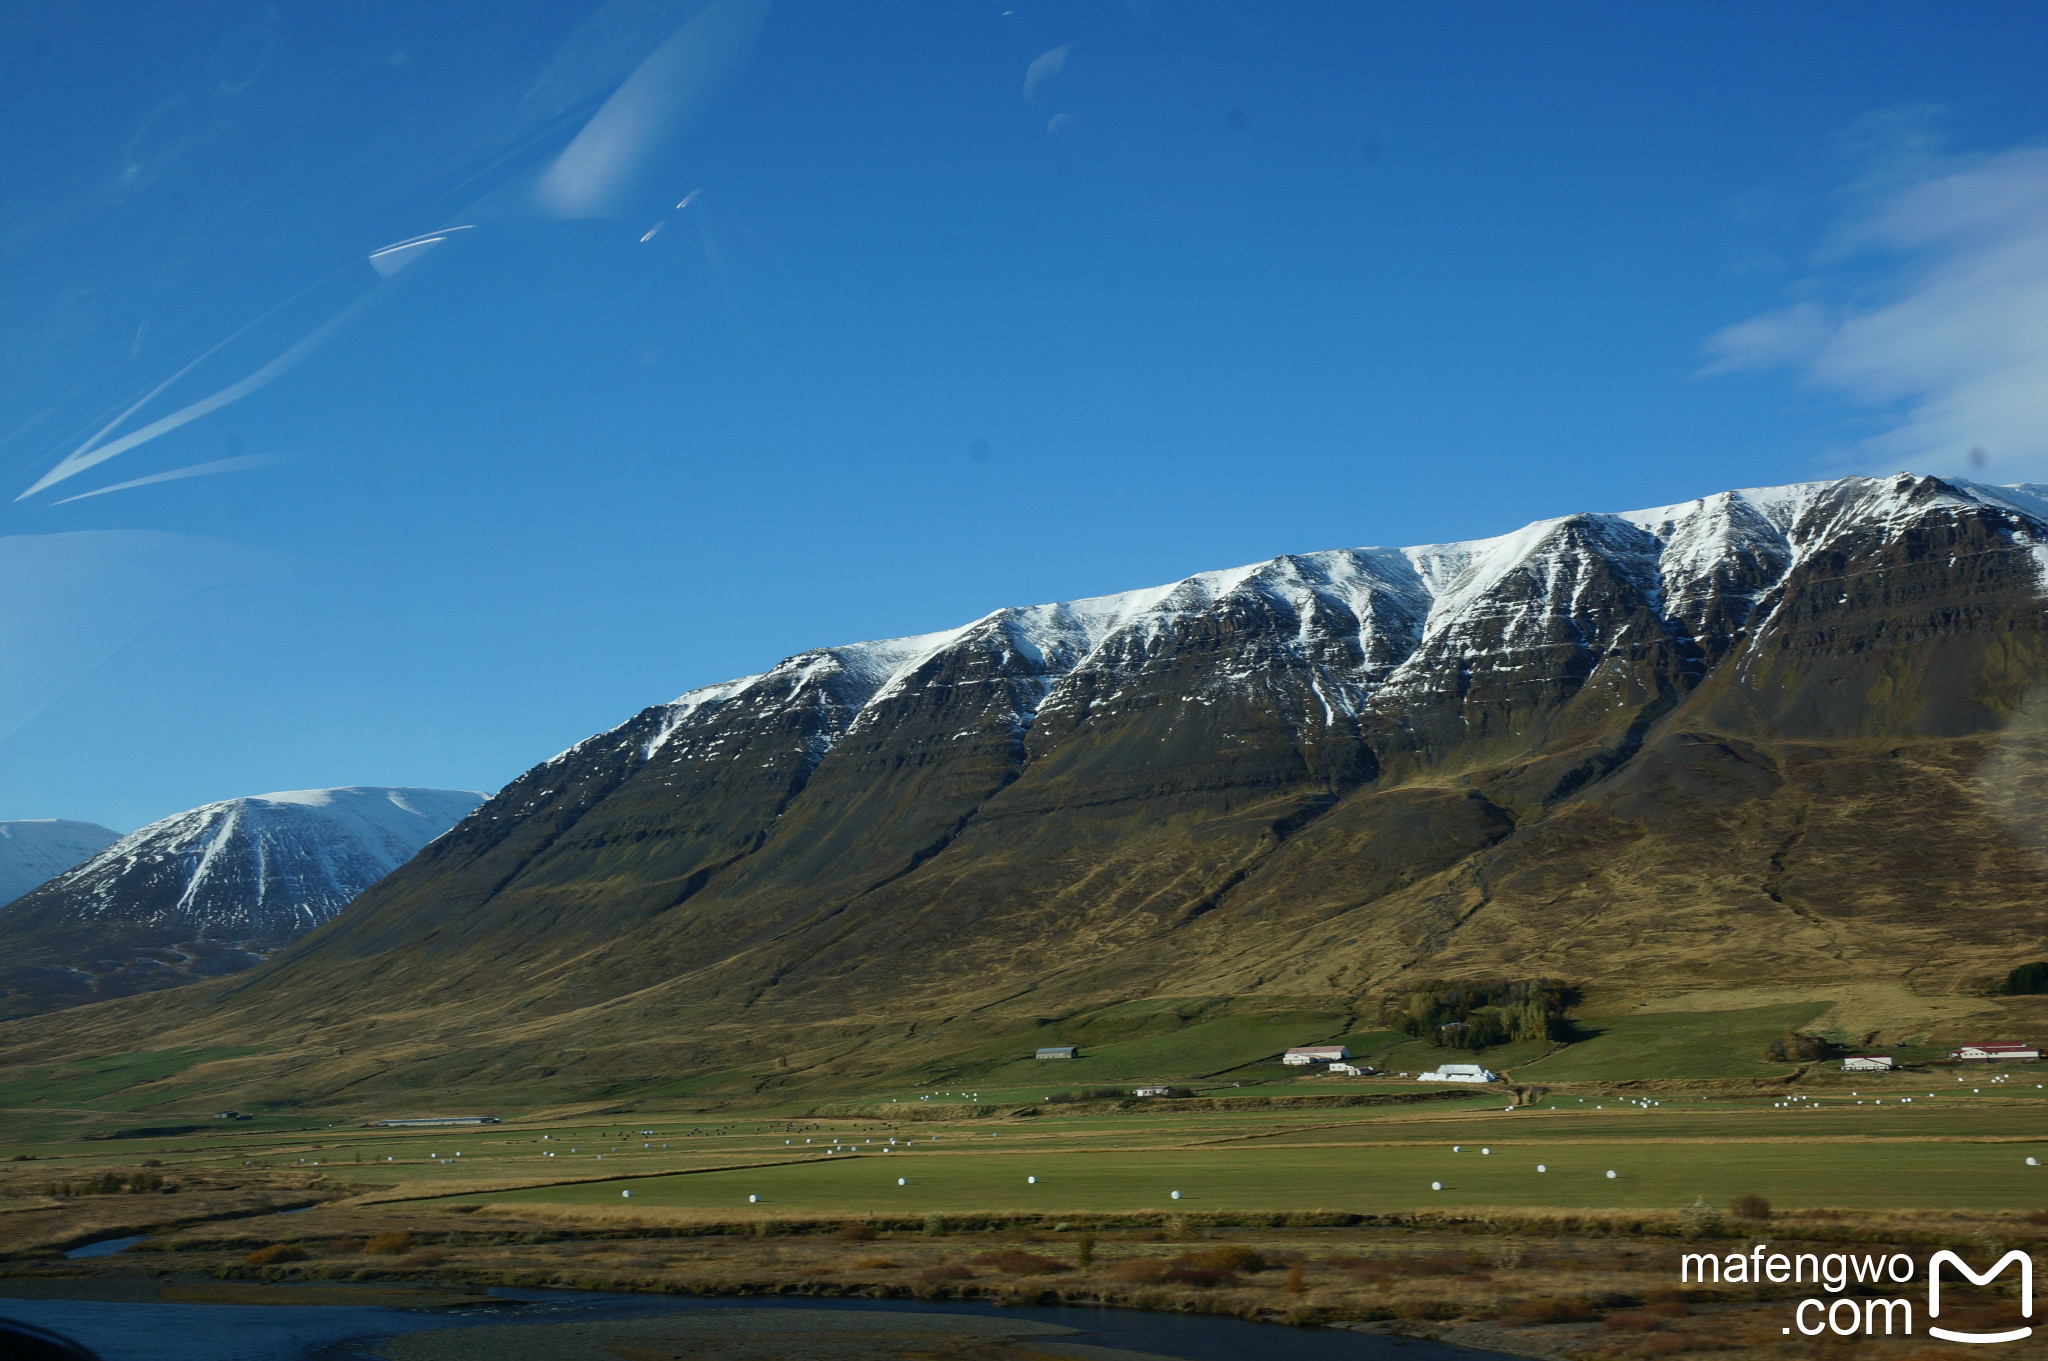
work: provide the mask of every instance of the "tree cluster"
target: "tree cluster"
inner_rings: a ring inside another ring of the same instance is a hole
[[[2048,961],[2037,961],[2017,967],[2010,972],[2000,990],[2005,995],[2036,995],[2048,993]]]
[[[1567,1012],[1576,998],[1573,990],[1558,979],[1539,978],[1522,980],[1486,980],[1470,982],[1428,981],[1411,990],[1388,995],[1382,1002],[1379,1020],[1383,1024],[1441,1047],[1475,1050],[1519,1040],[1563,1040],[1572,1034]]]
[[[1772,1042],[1766,1049],[1766,1058],[1772,1061],[1793,1062],[1820,1060],[1828,1057],[1835,1051],[1835,1046],[1825,1038],[1813,1035],[1790,1034]]]

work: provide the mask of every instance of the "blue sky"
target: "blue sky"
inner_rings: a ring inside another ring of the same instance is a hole
[[[0,478],[0,817],[84,817],[124,829],[216,797],[354,782],[487,788],[642,707],[811,646],[949,627],[1001,606],[1104,593],[1297,550],[1489,536],[1543,515],[1659,504],[1726,488],[1905,467],[2006,481],[2048,477],[2047,18],[2038,6],[1228,3],[827,5],[786,0],[499,0],[428,7],[372,0],[314,17],[263,4],[17,5],[0,18],[0,111],[21,133],[0,150]],[[380,246],[452,228],[387,279],[366,262]]]

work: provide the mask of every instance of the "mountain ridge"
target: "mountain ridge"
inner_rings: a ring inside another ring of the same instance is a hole
[[[302,1062],[275,1070],[296,1099],[460,1081],[630,1089],[653,1074],[724,1074],[750,1091],[936,1068],[1047,1025],[1085,1028],[1128,1007],[1275,1008],[1337,1026],[1371,1015],[1384,991],[1432,977],[1568,977],[1595,998],[1838,980],[1853,1018],[1915,1025],[1952,1012],[1956,981],[2040,952],[2048,865],[2036,836],[2048,763],[2043,581],[2048,505],[2036,487],[1991,488],[1905,474],[1733,492],[1626,515],[1567,515],[1470,543],[1296,555],[1088,601],[1000,610],[942,633],[816,649],[652,707],[530,769],[369,892],[345,915],[247,975],[73,1016],[109,1044],[139,1023],[258,1033],[299,1026]],[[0,1030],[0,1053],[33,1051],[49,1034],[28,1023]],[[402,1043],[374,1018],[407,1016]]]

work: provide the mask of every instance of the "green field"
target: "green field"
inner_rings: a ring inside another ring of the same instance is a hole
[[[1770,1065],[1761,1058],[1770,1042],[1807,1024],[1828,1009],[1824,1002],[1705,1013],[1636,1013],[1617,1017],[1588,1019],[1578,1023],[1580,1038],[1561,1052],[1516,1068],[1517,1079],[1532,1082],[1568,1082],[1671,1078],[1708,1079],[1758,1077],[1775,1067],[1780,1072],[1790,1065]]]
[[[248,1048],[218,1048],[131,1052],[60,1067],[35,1069],[0,1084],[0,1111],[37,1104],[67,1106],[95,1102],[110,1110],[134,1110],[156,1104],[165,1095],[153,1087],[200,1066],[257,1052]],[[204,1085],[186,1085],[176,1093],[183,1097],[204,1090]]]
[[[2013,1074],[1974,1073],[1944,1088],[1922,1073],[1812,1099],[1564,1096],[1510,1112],[1488,1091],[1408,1105],[1228,1110],[1203,1102],[1049,1107],[1029,1118],[892,1120],[726,1117],[672,1111],[597,1122],[535,1121],[431,1131],[375,1129],[339,1124],[288,1131],[226,1126],[188,1135],[131,1140],[0,1145],[0,1157],[20,1149],[37,1159],[20,1171],[52,1179],[150,1160],[200,1170],[318,1170],[340,1186],[431,1202],[631,1209],[635,1212],[806,1218],[884,1214],[1034,1214],[1059,1218],[1132,1212],[1239,1213],[1321,1211],[1367,1214],[1503,1209],[1672,1211],[1702,1195],[1721,1204],[1754,1193],[1782,1208],[2030,1210],[2048,1208],[2048,1167],[2026,1167],[2028,1155],[2048,1164],[2048,1091]]]
[[[1908,1072],[1846,1075],[1830,1063],[1804,1072],[1760,1058],[1770,1040],[1815,1022],[1818,1004],[1584,1018],[1571,1045],[1532,1040],[1467,1055],[1331,1014],[1246,1014],[1145,1001],[1041,1029],[1043,1040],[1082,1044],[1077,1061],[1035,1061],[1010,1040],[962,1059],[949,1075],[815,1097],[717,1094],[718,1078],[694,1078],[593,1111],[490,1108],[505,1124],[426,1131],[377,1129],[369,1121],[433,1108],[305,1111],[274,1104],[246,1122],[213,1118],[248,1050],[150,1050],[26,1075],[0,1086],[0,1153],[14,1182],[31,1187],[151,1161],[169,1170],[317,1173],[341,1189],[389,1198],[768,1216],[1013,1213],[1067,1217],[1136,1211],[1397,1213],[1501,1208],[1674,1210],[1701,1195],[1716,1201],[1757,1194],[1784,1208],[2024,1210],[2048,1209],[2048,1148],[2048,1072],[2036,1063],[1998,1069],[1933,1064]],[[1396,1076],[1356,1079],[1305,1073],[1276,1062],[1285,1045],[1335,1039]],[[1513,1075],[1523,1093],[1414,1083],[1398,1073],[1469,1057]],[[1173,1082],[1209,1100],[1057,1100],[1096,1087],[1121,1092],[1144,1080]],[[1377,1096],[1397,1099],[1377,1106],[1319,1100]]]
[[[797,1215],[1032,1213],[1056,1216],[1127,1212],[1331,1211],[1376,1214],[1483,1207],[1673,1209],[1700,1195],[1724,1204],[1741,1194],[1762,1194],[1781,1207],[2011,1209],[2019,1172],[2036,1174],[2028,1208],[2048,1204],[2048,1184],[2013,1145],[1920,1143],[1841,1146],[1803,1141],[1704,1145],[1517,1139],[1452,1152],[1448,1144],[1359,1147],[1305,1146],[1066,1150],[1043,1148],[934,1150],[848,1156],[805,1163],[520,1191],[472,1198],[482,1203],[613,1205],[732,1214]]]

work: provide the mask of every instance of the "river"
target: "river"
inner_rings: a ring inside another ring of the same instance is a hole
[[[1498,1355],[1417,1339],[1401,1339],[1326,1328],[1292,1328],[1233,1319],[1082,1307],[1004,1307],[976,1302],[885,1301],[810,1297],[703,1298],[495,1288],[490,1302],[429,1309],[344,1305],[276,1306],[0,1298],[0,1314],[61,1333],[94,1349],[104,1361],[374,1361],[379,1343],[404,1334],[511,1324],[632,1320],[706,1310],[850,1311],[930,1316],[956,1314],[1029,1320],[1079,1332],[1061,1340],[1185,1361],[1338,1361],[1499,1361]]]

